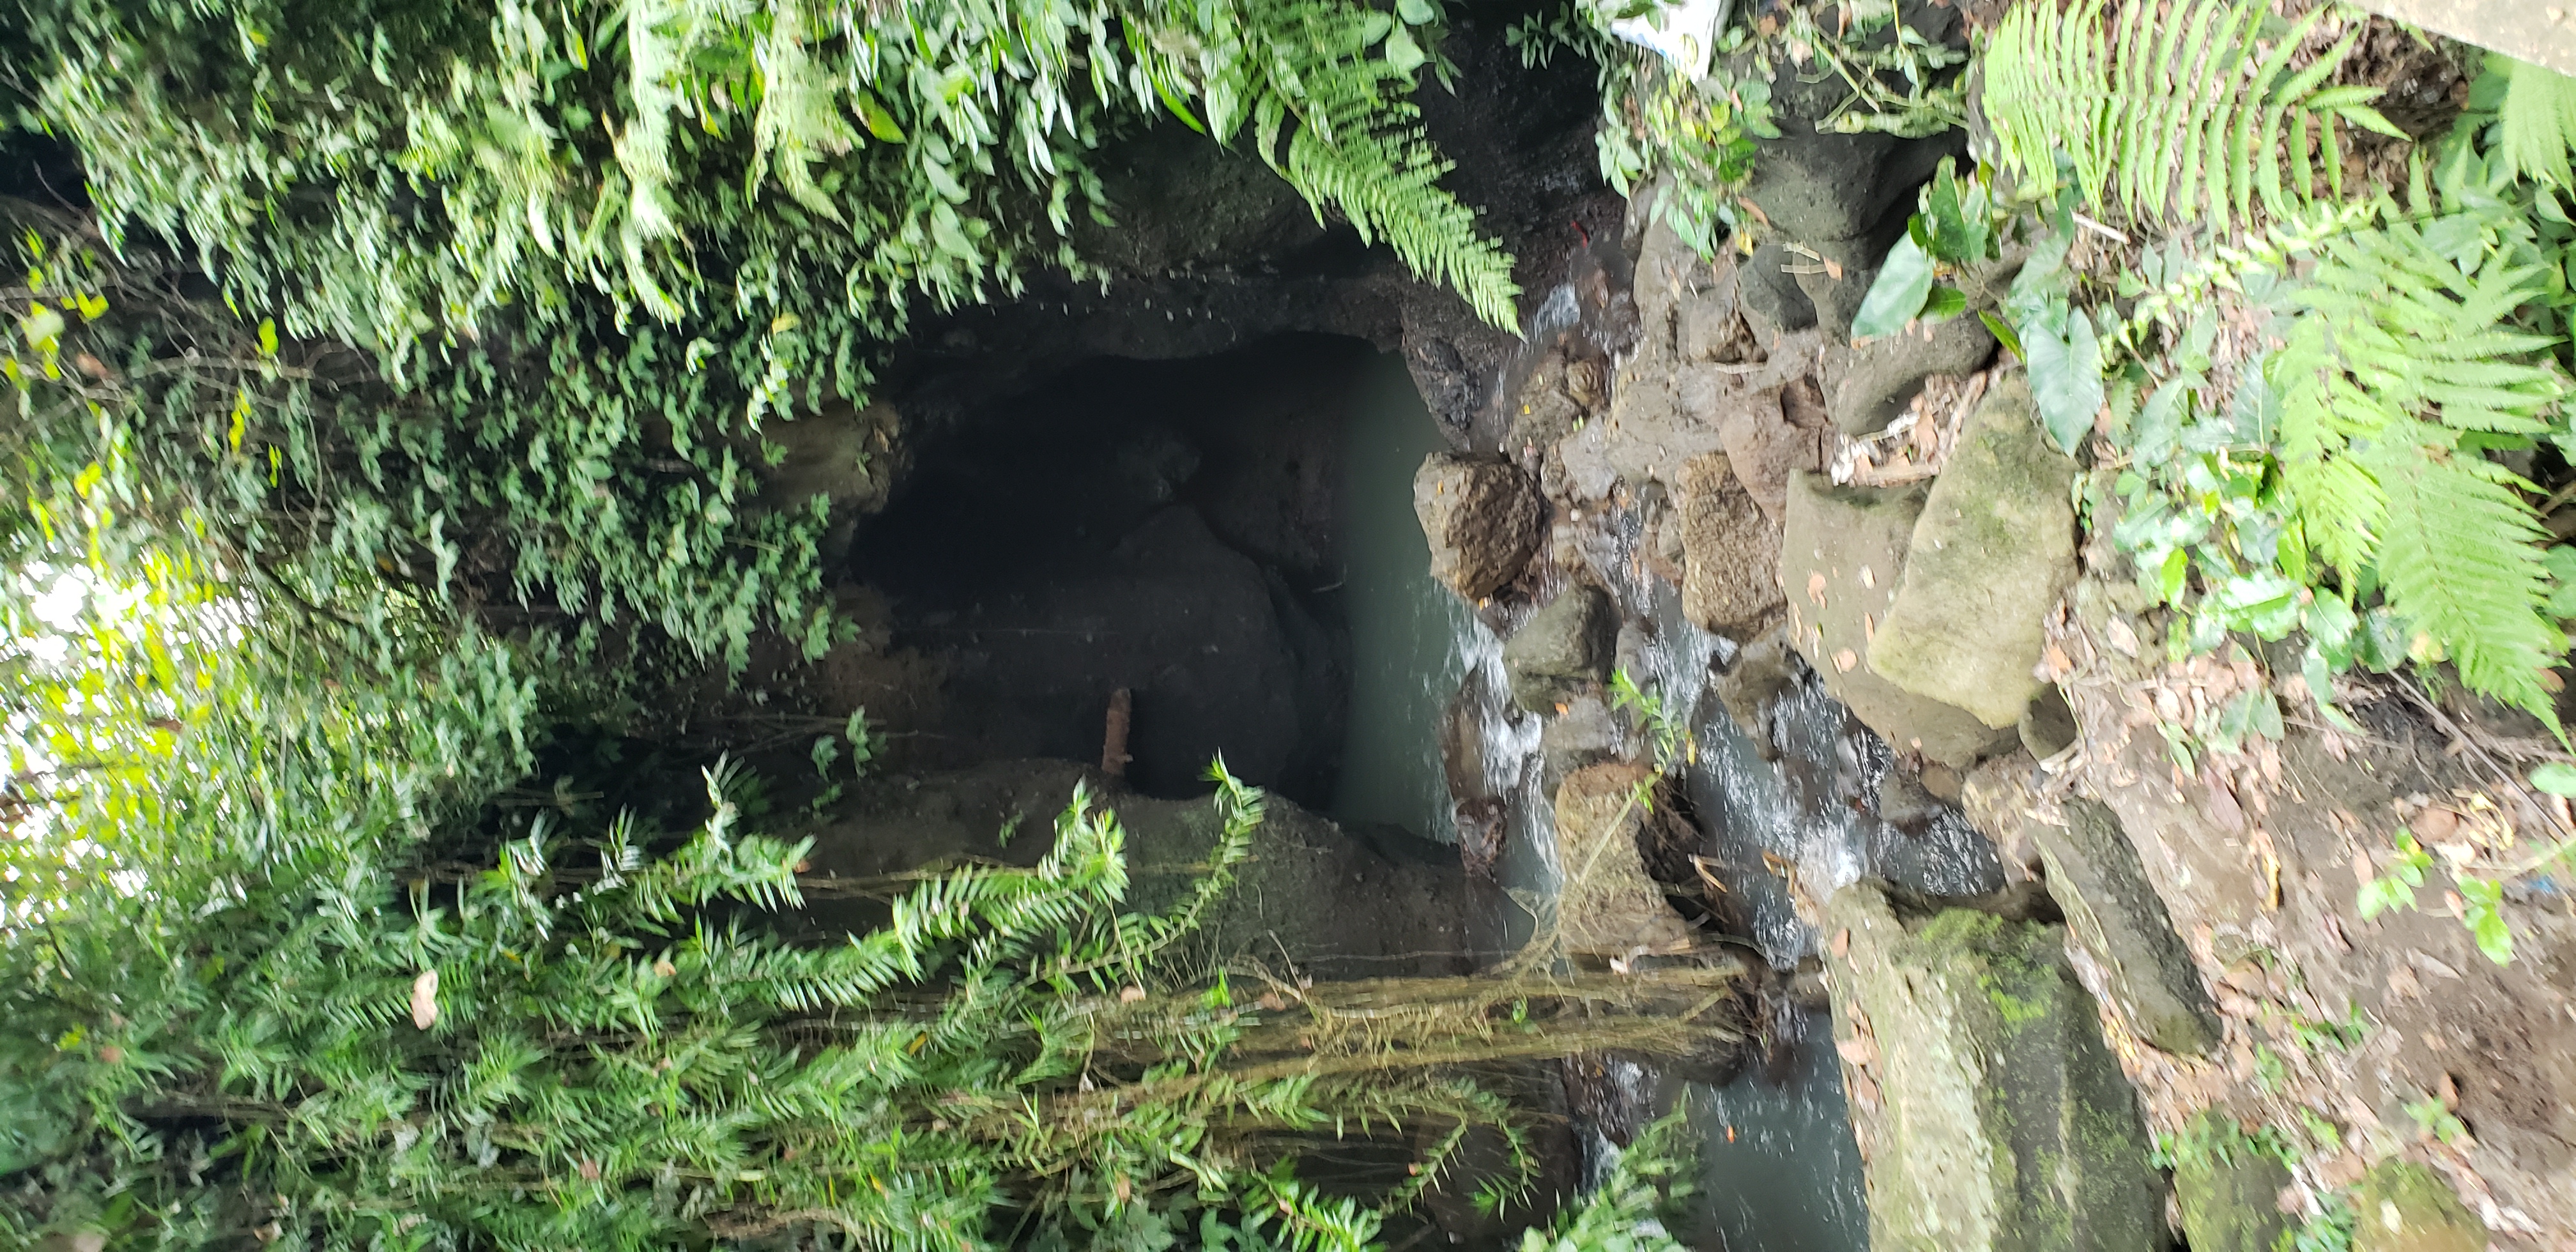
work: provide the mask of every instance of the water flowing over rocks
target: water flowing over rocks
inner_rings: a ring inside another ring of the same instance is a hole
[[[1589,690],[1596,689],[1609,680],[1615,655],[1620,616],[1608,596],[1594,586],[1577,584],[1566,588],[1530,618],[1506,643],[1502,657],[1513,699],[1527,712],[1551,714]]]

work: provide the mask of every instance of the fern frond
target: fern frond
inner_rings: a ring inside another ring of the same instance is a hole
[[[2566,652],[2566,640],[2546,614],[2550,580],[2541,555],[2548,536],[2525,496],[2531,485],[2461,444],[2465,434],[2528,436],[2558,428],[2557,409],[2571,389],[2545,353],[2557,340],[2515,329],[2517,310],[2543,293],[2539,271],[2491,250],[2475,269],[2463,269],[2426,244],[2426,226],[2401,219],[2324,243],[2316,271],[2293,297],[2302,314],[2265,370],[2281,401],[2281,462],[2284,482],[2319,557],[2350,574],[2374,568],[2392,607],[2455,660],[2463,683],[2556,724],[2543,674]]]
[[[2541,556],[2548,534],[2515,488],[2526,485],[2490,462],[2468,454],[2437,456],[2438,446],[2391,441],[2373,448],[2368,459],[2391,499],[2377,568],[2393,608],[2448,649],[2464,685],[2525,709],[2556,727],[2544,674],[2564,657],[2566,638],[2546,617],[2550,580]]]
[[[2498,114],[2501,156],[2522,176],[2556,187],[2576,187],[2576,175],[2571,175],[2569,152],[2576,144],[2576,79],[2498,54],[2489,55],[2489,69],[2506,74],[2506,89]]]
[[[2257,39],[2266,6],[2247,0],[2185,0],[2160,16],[2152,4],[2123,4],[2116,19],[2105,19],[2104,0],[2082,0],[2064,10],[2047,3],[2018,6],[1999,26],[1987,52],[1982,103],[2005,160],[2027,188],[2043,191],[2057,186],[2060,153],[2071,158],[2079,192],[2097,209],[2115,205],[2132,220],[2157,223],[2208,221],[2221,232],[2253,224],[2258,214],[2283,217],[2316,202],[2316,167],[2323,164],[2330,194],[2339,194],[2340,150],[2335,135],[2337,124],[2403,137],[2369,105],[2377,89],[2322,86],[2357,43],[2358,28],[2294,75],[2288,67],[2298,46],[2329,14],[2321,5],[2268,47]]]

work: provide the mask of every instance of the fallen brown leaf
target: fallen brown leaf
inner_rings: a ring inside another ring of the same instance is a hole
[[[1847,673],[1854,669],[1858,662],[1857,654],[1852,650],[1847,648],[1836,651],[1833,656],[1833,661],[1838,671]]]

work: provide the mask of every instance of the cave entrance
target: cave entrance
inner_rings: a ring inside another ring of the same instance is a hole
[[[917,648],[945,670],[937,708],[926,710],[916,761],[932,768],[1020,756],[1099,761],[1111,693],[1132,692],[1129,783],[1156,797],[1199,794],[1204,767],[1220,751],[1236,774],[1353,824],[1389,824],[1433,839],[1450,839],[1434,734],[1436,709],[1458,680],[1455,640],[1466,613],[1429,579],[1427,547],[1409,505],[1412,470],[1444,440],[1400,360],[1354,338],[1289,334],[1218,356],[1172,361],[1094,359],[977,411],[925,446],[904,494],[857,539],[851,572],[889,597],[898,645]]]

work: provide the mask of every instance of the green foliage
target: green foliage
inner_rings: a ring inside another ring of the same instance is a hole
[[[2420,887],[2432,865],[2431,857],[2409,831],[2401,830],[2394,836],[2399,854],[2360,890],[2357,905],[2362,918],[2367,921],[2385,912],[2413,909],[2417,905],[2416,888]]]
[[[1514,321],[1508,260],[1448,193],[1409,96],[1419,68],[1438,69],[1439,6],[1410,0],[1394,16],[1345,0],[1270,0],[1174,7],[1111,0],[881,5],[853,11],[731,0],[529,6],[514,0],[381,0],[318,17],[285,0],[133,5],[81,2],[16,13],[5,32],[20,72],[12,122],[71,140],[99,210],[95,223],[11,211],[51,253],[18,258],[50,285],[79,282],[111,299],[111,315],[64,327],[63,356],[96,363],[34,398],[39,420],[84,421],[91,403],[120,411],[156,497],[193,497],[232,550],[265,570],[298,569],[306,594],[386,576],[427,613],[464,612],[505,633],[554,635],[575,665],[720,658],[738,670],[762,634],[819,654],[835,629],[817,550],[832,521],[825,498],[764,499],[760,469],[782,455],[765,422],[846,418],[867,397],[872,363],[922,305],[943,310],[1011,292],[1038,265],[1092,275],[1069,242],[1075,212],[1106,214],[1090,159],[1102,143],[1166,115],[1257,151],[1303,192],[1506,326]],[[57,303],[41,290],[14,313],[42,332]],[[195,296],[182,252],[221,287],[222,307]],[[863,482],[865,463],[824,468]]]
[[[1519,1252],[1683,1252],[1685,1246],[1668,1233],[1659,1217],[1674,1200],[1690,1192],[1687,1176],[1695,1157],[1685,1141],[1691,1130],[1685,1109],[1663,1117],[1638,1134],[1598,1189],[1578,1208],[1560,1215],[1549,1229],[1524,1231]]]
[[[2498,115],[2498,151],[2500,159],[2526,180],[2560,188],[2576,187],[2576,174],[2571,174],[2568,153],[2576,144],[2576,79],[2498,54],[2488,54],[2487,72],[2505,80]]]
[[[1596,140],[1603,180],[1625,197],[1659,178],[1666,179],[1655,209],[1681,238],[1705,256],[1738,227],[1737,195],[1752,171],[1757,139],[1781,137],[1772,119],[1772,85],[1779,72],[1840,80],[1850,91],[1816,126],[1831,133],[1884,132],[1919,138],[1964,124],[1963,51],[1930,42],[1900,21],[1895,4],[1829,6],[1789,2],[1766,11],[1760,31],[1740,22],[1716,31],[1709,69],[1695,78],[1661,56],[1613,35],[1612,20],[1650,16],[1660,7],[1651,0],[1572,0],[1554,15],[1531,15],[1509,33],[1529,63],[1542,64],[1559,48],[1569,48],[1597,64],[1602,113]]]
[[[440,0],[369,4],[334,14],[335,39],[301,38],[309,17],[281,0],[245,0],[220,6],[71,4],[30,12],[34,119],[79,144],[106,224],[188,239],[243,306],[282,305],[288,333],[335,335],[394,355],[425,339],[500,333],[498,309],[529,329],[576,316],[583,291],[606,295],[618,320],[710,321],[708,341],[754,381],[775,364],[780,388],[823,363],[851,396],[859,338],[900,333],[909,291],[946,308],[1010,288],[1030,263],[1080,264],[1060,242],[1074,210],[1100,199],[1085,156],[1123,120],[1173,114],[1222,142],[1244,132],[1294,182],[1461,286],[1489,317],[1510,294],[1500,254],[1453,230],[1468,219],[1421,177],[1431,159],[1402,97],[1438,19],[1437,4],[1408,4],[1406,21],[1336,0],[1266,0],[1183,6],[1085,0],[894,4],[847,12],[787,1],[673,0],[642,10],[594,1],[547,7]],[[1353,177],[1388,169],[1406,182],[1354,200]]]
[[[2175,224],[2206,221],[2219,233],[2253,222],[2257,211],[2283,217],[2318,199],[2321,172],[2325,197],[2342,199],[2342,148],[2337,123],[2404,138],[2368,104],[2381,93],[2375,88],[2325,85],[2361,36],[2358,26],[2296,74],[2288,66],[2305,39],[2333,10],[2323,5],[2264,43],[2268,6],[2246,0],[2196,0],[2164,10],[2148,5],[2121,5],[2117,17],[2106,17],[2104,0],[2083,0],[2062,10],[2055,4],[2020,5],[1999,25],[1987,50],[1983,104],[2006,164],[2036,191],[2056,185],[2064,158],[2086,202],[2117,206],[2134,221]]]
[[[1529,64],[1544,64],[1559,47],[1573,50],[1596,64],[1602,116],[1595,135],[1602,179],[1622,196],[1633,196],[1659,176],[1671,179],[1655,209],[1679,236],[1703,254],[1710,254],[1735,222],[1735,195],[1751,171],[1758,138],[1779,136],[1771,122],[1768,72],[1738,76],[1719,63],[1697,80],[1677,70],[1659,56],[1609,33],[1610,12],[1578,2],[1553,16],[1533,14],[1508,33]],[[1744,28],[1732,25],[1720,33],[1713,55],[1724,58],[1748,46]]]
[[[2517,446],[2561,428],[2555,409],[2568,391],[2560,371],[2541,352],[2554,338],[2517,331],[2510,322],[2519,307],[2551,295],[2546,270],[2508,248],[2444,246],[2464,233],[2473,241],[2491,227],[2479,218],[2443,214],[2424,222],[2401,221],[2325,243],[2315,273],[2291,298],[2299,311],[2284,348],[2267,364],[2264,381],[2279,394],[2283,478],[2315,556],[2352,577],[2373,568],[2392,608],[2455,660],[2464,684],[2522,707],[2555,726],[2544,672],[2566,651],[2566,638],[2545,615],[2551,589],[2538,544],[2547,537],[2522,493],[2532,486],[2479,453],[2484,448]]]

